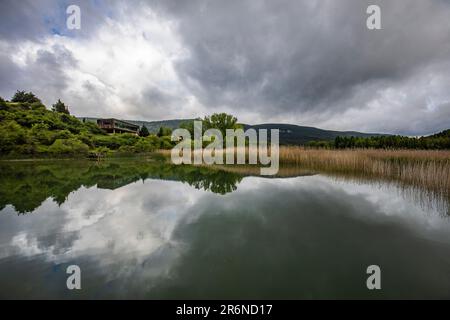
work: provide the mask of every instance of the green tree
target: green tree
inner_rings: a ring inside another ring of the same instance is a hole
[[[203,121],[202,119],[198,118],[194,119],[196,120],[185,121],[181,123],[179,127],[183,129],[184,129],[188,130],[192,138],[194,135],[194,121]]]
[[[224,138],[226,134],[226,129],[237,129],[242,127],[237,123],[237,118],[231,115],[224,113],[216,113],[212,115],[205,117],[203,121],[203,126],[204,130],[210,129],[213,128],[220,130],[223,136]]]
[[[52,105],[52,110],[55,112],[64,113],[66,114],[70,114],[68,107],[59,99],[58,100],[55,104]]]
[[[34,103],[36,102],[41,103],[40,99],[36,97],[36,95],[31,92],[19,91],[18,89],[10,101],[14,102],[29,103]]]
[[[5,101],[1,96],[0,99],[0,110],[5,110],[7,107],[7,105]]]
[[[140,135],[138,136],[145,137],[149,136],[150,133],[149,132],[146,126],[144,124],[139,130],[138,134]]]
[[[172,129],[167,127],[160,127],[160,128],[157,134],[158,137],[169,136],[172,134]]]

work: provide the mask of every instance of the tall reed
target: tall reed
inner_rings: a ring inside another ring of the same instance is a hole
[[[293,165],[319,171],[342,173],[363,174],[381,178],[398,180],[414,186],[423,187],[450,194],[450,151],[418,150],[390,150],[368,149],[338,150],[312,149],[308,149],[301,147],[282,147],[280,150],[280,163],[288,165]]]

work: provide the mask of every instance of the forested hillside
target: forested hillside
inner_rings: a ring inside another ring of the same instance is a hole
[[[69,114],[69,108],[60,101],[54,104],[52,110],[47,109],[33,93],[17,92],[10,102],[0,98],[0,156],[17,157],[56,156],[100,156],[112,153],[130,153],[147,152],[162,148],[171,148],[173,144],[170,139],[170,131],[168,136],[160,136],[143,133],[141,137],[133,134],[119,134],[109,135],[104,132],[94,123],[88,122],[84,123]]]

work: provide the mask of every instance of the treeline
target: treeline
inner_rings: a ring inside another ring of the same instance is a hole
[[[59,99],[50,110],[31,92],[17,91],[10,102],[0,98],[0,156],[5,157],[68,156],[97,157],[115,153],[122,154],[148,152],[158,149],[170,149],[174,144],[171,140],[170,131],[160,130],[159,135],[151,135],[146,128],[141,128],[140,135],[128,134],[120,134],[108,135],[94,123],[83,123],[75,117],[70,115],[69,108]]]
[[[450,129],[434,135],[421,137],[409,137],[397,135],[395,136],[352,137],[336,137],[334,141],[313,141],[308,143],[307,146],[315,148],[342,149],[362,148],[385,149],[418,149],[429,150],[433,149],[438,150],[450,149]]]

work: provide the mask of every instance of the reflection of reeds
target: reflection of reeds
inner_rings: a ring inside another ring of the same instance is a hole
[[[260,176],[260,166],[242,165],[214,165],[214,168],[228,172],[240,174],[244,176]],[[303,176],[307,176],[316,174],[317,172],[307,169],[300,168],[295,166],[281,166],[277,174],[273,176],[263,176],[269,178],[273,177],[275,178],[279,177],[282,178]]]

